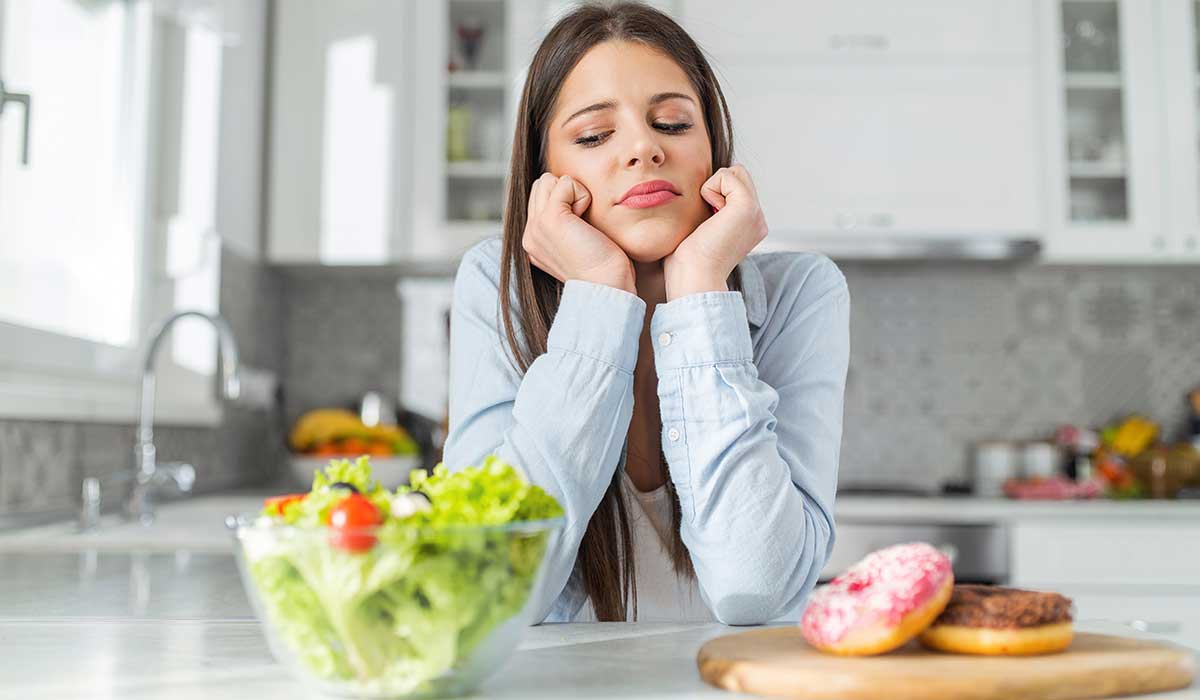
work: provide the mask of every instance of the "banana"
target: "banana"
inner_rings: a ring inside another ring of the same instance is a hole
[[[304,414],[297,420],[289,437],[289,442],[294,451],[305,451],[317,445],[349,437],[390,442],[397,446],[398,451],[408,451],[402,448],[411,444],[415,447],[408,433],[398,426],[390,425],[366,426],[353,411],[342,409],[315,409]]]

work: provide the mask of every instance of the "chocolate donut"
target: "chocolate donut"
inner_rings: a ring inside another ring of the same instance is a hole
[[[920,634],[920,642],[928,647],[947,652],[996,655],[1022,655],[1048,653],[1065,649],[1073,638],[1071,600],[1055,592],[1042,592],[996,586],[960,584],[954,586],[949,603],[932,625]]]

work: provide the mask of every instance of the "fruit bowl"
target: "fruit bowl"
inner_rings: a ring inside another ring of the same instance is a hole
[[[392,489],[408,483],[410,471],[422,465],[422,457],[418,454],[370,457],[373,477],[385,488]],[[319,456],[291,453],[289,457],[290,471],[296,481],[301,484],[311,483],[315,472],[329,463],[331,456]],[[347,458],[354,459],[357,455]]]

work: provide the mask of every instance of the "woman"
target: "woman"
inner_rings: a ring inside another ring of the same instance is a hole
[[[544,598],[535,602],[537,620],[715,620],[729,624],[754,624],[797,615],[832,547],[834,498],[848,357],[849,296],[843,275],[824,255],[796,253],[746,256],[767,232],[750,175],[732,161],[731,120],[715,75],[693,40],[669,17],[644,5],[624,3],[609,7],[584,6],[563,17],[545,37],[530,66],[519,108],[502,238],[483,241],[465,254],[456,276],[451,324],[450,423],[443,460],[451,469],[480,462],[489,452],[516,466],[565,505],[567,524],[559,545],[550,553]]]

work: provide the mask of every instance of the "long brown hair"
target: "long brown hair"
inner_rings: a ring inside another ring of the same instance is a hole
[[[548,333],[557,310],[563,283],[531,264],[522,246],[529,194],[535,180],[545,171],[546,132],[561,86],[574,66],[593,46],[609,40],[635,41],[668,55],[683,69],[700,100],[711,145],[713,171],[732,164],[732,125],[726,101],[708,61],[694,40],[668,15],[637,2],[621,2],[611,5],[585,4],[561,18],[543,39],[528,70],[518,110],[503,225],[503,245],[500,276],[500,311],[508,343],[521,375],[545,351]],[[599,621],[626,620],[631,597],[636,620],[637,599],[629,514],[620,490],[621,474],[617,472],[588,524],[575,561]],[[660,464],[672,505],[672,535],[669,547],[675,572],[694,577],[691,560],[679,534],[680,505],[660,450]],[[520,303],[516,326],[511,315],[510,294]],[[736,270],[730,279],[731,288],[741,290],[740,277]]]

